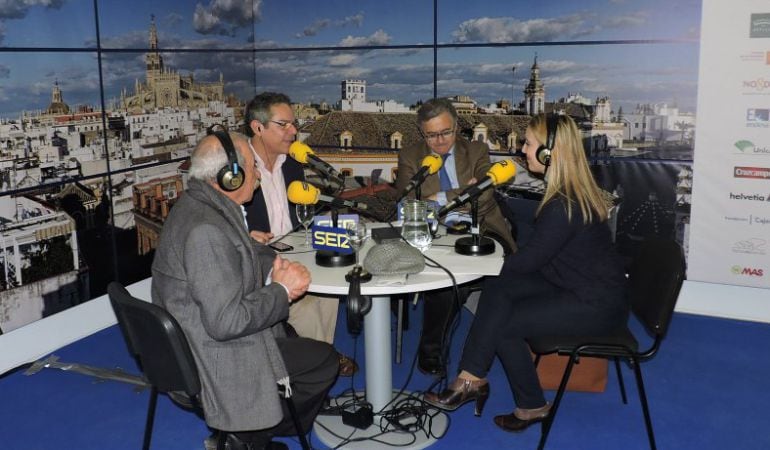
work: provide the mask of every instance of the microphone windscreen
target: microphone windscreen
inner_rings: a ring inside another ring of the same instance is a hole
[[[494,185],[498,185],[508,181],[515,176],[516,168],[512,160],[502,160],[492,165],[486,174],[492,179]]]
[[[320,190],[314,186],[306,182],[300,181],[292,181],[287,188],[287,197],[289,201],[295,204],[315,204],[318,202],[320,194]]]
[[[423,167],[428,167],[428,173],[432,175],[438,172],[442,165],[442,158],[438,155],[434,154],[430,154],[423,158],[421,165]]]
[[[314,154],[313,150],[309,146],[302,142],[298,141],[294,141],[289,148],[289,155],[294,159],[299,162],[303,164],[307,164],[308,156]]]
[[[425,259],[423,255],[420,251],[408,244],[402,241],[397,241],[374,245],[368,252],[363,263],[364,268],[373,275],[404,275],[418,273],[425,269]]]

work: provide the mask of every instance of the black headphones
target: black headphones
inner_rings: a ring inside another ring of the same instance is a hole
[[[237,159],[237,152],[226,128],[221,124],[214,124],[207,129],[207,135],[213,135],[217,137],[224,149],[228,159],[228,163],[219,170],[216,177],[217,183],[222,190],[229,192],[239,189],[243,184],[245,175],[243,170],[239,165]],[[216,130],[217,127],[223,130]]]
[[[535,156],[538,162],[549,168],[551,162],[552,154],[558,128],[559,118],[557,114],[553,113],[546,116],[546,142],[537,148]]]
[[[360,285],[361,281],[360,277],[362,269],[361,266],[355,266],[350,275],[350,280],[351,285],[349,294],[347,298],[346,306],[347,312],[346,319],[348,333],[352,335],[359,335],[362,329],[363,317],[370,311],[372,306],[370,296],[360,295]]]

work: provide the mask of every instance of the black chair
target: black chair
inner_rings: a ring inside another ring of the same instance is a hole
[[[614,360],[623,402],[627,402],[619,361],[620,357],[627,360],[634,371],[650,445],[653,450],[656,445],[640,368],[640,362],[650,359],[657,353],[668,328],[685,274],[685,262],[681,247],[675,241],[654,239],[642,242],[629,270],[629,298],[631,310],[654,340],[648,349],[640,351],[638,342],[627,326],[614,335],[601,336],[548,337],[529,339],[531,350],[537,355],[535,365],[539,360],[540,355],[555,353],[570,356],[548,417],[543,423],[538,449],[543,449],[557,412],[574,365],[581,356],[599,357]]]
[[[177,321],[164,308],[135,298],[121,285],[113,281],[108,286],[108,295],[129,351],[136,359],[145,379],[152,388],[148,407],[143,445],[143,450],[148,450],[150,446],[158,394],[160,392],[171,394],[174,401],[185,407],[192,408],[202,415],[202,406],[198,398],[201,386],[197,367],[185,335]],[[292,399],[286,399],[296,429],[303,449],[309,450],[309,446],[301,426]],[[218,432],[217,450],[224,450],[228,433]]]

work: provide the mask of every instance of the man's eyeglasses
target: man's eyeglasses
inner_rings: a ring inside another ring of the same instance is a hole
[[[277,125],[282,129],[285,130],[289,128],[289,126],[294,126],[294,128],[298,130],[300,125],[298,121],[297,120],[293,121],[275,120],[268,121]]]
[[[447,139],[451,137],[455,132],[455,127],[451,127],[453,128],[442,131],[433,133],[422,133],[425,140],[429,142],[434,142],[440,139]]]

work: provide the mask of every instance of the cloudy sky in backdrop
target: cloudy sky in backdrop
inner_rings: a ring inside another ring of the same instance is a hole
[[[97,2],[106,101],[117,98],[123,88],[132,93],[136,80],[145,80],[144,58],[151,16],[155,18],[160,45],[166,66],[204,81],[216,81],[222,72],[226,91],[246,100],[256,92],[270,89],[285,92],[296,101],[338,101],[341,80],[351,78],[367,80],[369,100],[393,99],[408,105],[433,96],[433,50],[418,48],[374,49],[349,47],[430,45],[433,41],[433,0],[311,0],[238,2],[230,0],[136,0],[129,2],[111,0]],[[695,111],[701,2],[697,0],[586,0],[581,2],[540,0],[503,1],[476,0],[471,9],[464,0],[438,0],[438,44],[520,44],[507,47],[442,48],[438,49],[438,96],[469,95],[483,105],[503,98],[521,101],[533,59],[537,55],[548,102],[578,91],[587,97],[609,96],[615,108],[620,104],[628,113],[637,103],[676,103],[685,111]],[[19,111],[43,109],[49,104],[52,85],[57,80],[69,106],[100,104],[95,3],[87,0],[0,0],[0,118],[16,118]],[[18,51],[24,49],[67,49],[63,51]],[[653,40],[649,43],[621,43],[630,40]]]

